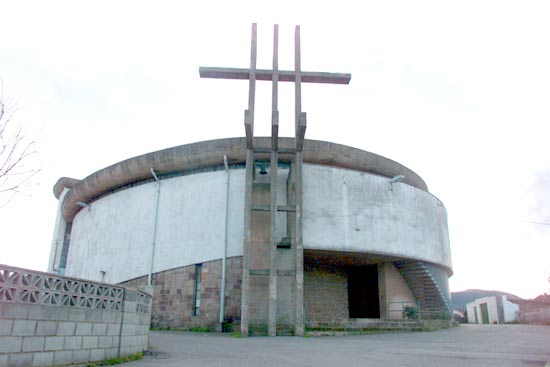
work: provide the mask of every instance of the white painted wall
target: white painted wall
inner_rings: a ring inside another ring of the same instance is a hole
[[[402,311],[405,306],[419,307],[413,295],[399,271],[393,263],[384,263],[385,284],[386,290],[386,298],[388,314],[388,319],[393,320],[399,320],[403,319]]]
[[[445,209],[438,199],[426,192],[402,183],[394,184],[391,192],[387,178],[360,172],[325,166],[305,165],[303,202],[304,210],[304,248],[309,249],[348,251],[392,255],[423,260],[449,267],[451,263],[446,215]],[[104,282],[117,283],[148,274],[153,233],[156,182],[128,188],[103,197],[77,213],[73,223],[66,275],[101,281],[101,271],[105,271]],[[224,170],[182,176],[161,180],[161,187],[153,272],[219,259],[223,256],[226,190]],[[228,256],[242,256],[244,206],[244,169],[231,169],[230,175]]]
[[[471,303],[466,304],[466,314],[467,312],[468,323],[473,324],[478,323],[479,319],[480,321],[479,315],[477,319],[476,320],[477,308],[478,308],[475,302],[471,302]]]
[[[485,297],[474,300],[476,301],[471,302],[466,305],[468,317],[468,323],[474,323],[483,324],[483,321],[481,308],[481,304],[487,304],[489,320],[489,324],[498,323],[498,310],[497,301],[495,295],[490,297]],[[475,318],[477,314],[477,319]]]
[[[489,314],[489,321],[491,324],[495,322],[499,323],[498,312],[498,305],[496,296],[491,296],[478,299],[466,305],[468,318],[468,323],[476,323],[476,312],[477,314],[477,323],[483,324],[480,304],[487,302]],[[501,322],[512,322],[516,320],[517,312],[520,310],[518,305],[507,300],[507,296],[502,296],[502,303],[504,320]]]
[[[153,233],[154,209],[156,190],[156,183],[150,183],[125,189],[99,199],[78,213],[73,222],[66,275],[95,280],[101,280],[100,270],[106,271],[104,282],[117,283],[148,274]],[[225,181],[225,170],[177,177],[161,181],[161,186],[154,265],[154,272],[166,270],[177,267],[218,259],[223,256],[226,190]],[[229,205],[231,214],[228,231],[228,256],[242,255],[244,204],[244,170],[231,170]]]
[[[504,314],[504,322],[507,322],[506,323],[515,321],[517,317],[517,312],[519,312],[519,305],[518,305],[507,300],[507,298],[504,294],[502,297],[502,301]]]
[[[451,268],[451,260],[446,211],[442,203],[434,196],[424,191],[402,183],[395,183],[391,191],[388,178],[360,172],[331,167],[312,165],[304,165],[303,216],[303,240],[305,249],[313,249],[364,252],[412,258],[427,261]]]

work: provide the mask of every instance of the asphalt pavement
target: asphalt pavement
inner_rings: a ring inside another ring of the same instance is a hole
[[[403,332],[348,336],[314,337],[260,337],[238,338],[225,334],[164,331],[151,332],[152,356],[146,356],[141,360],[127,364],[128,367],[217,366],[259,366],[263,367],[300,366],[335,366],[339,367],[364,366],[443,366],[448,367],[461,366],[543,366],[550,367],[550,326],[526,325],[462,325],[456,328],[431,332]]]

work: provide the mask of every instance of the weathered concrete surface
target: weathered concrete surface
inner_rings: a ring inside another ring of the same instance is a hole
[[[70,249],[67,262],[67,275],[112,283],[117,283],[140,277],[147,274],[150,268],[150,258],[153,235],[156,183],[152,182],[108,195],[92,203],[90,207],[78,213],[73,222]],[[163,180],[160,193],[153,269],[155,273],[188,265],[205,262],[222,258],[224,253],[226,189],[225,182],[227,174],[223,171],[215,171],[177,177]],[[228,230],[227,256],[241,256],[243,239],[244,183],[244,170],[231,170],[230,183],[229,212],[233,214],[229,217]],[[124,254],[125,258],[122,263],[118,254]],[[105,273],[102,279],[102,269]]]
[[[326,250],[368,253],[427,261],[447,268],[449,272],[452,267],[446,210],[442,203],[435,197],[429,193],[407,184],[394,184],[391,190],[388,178],[353,170],[315,165],[304,165],[303,210],[303,243],[306,250]]]
[[[550,327],[529,325],[465,325],[458,328],[434,332],[378,334],[342,337],[300,338],[292,337],[268,338],[246,338],[240,339],[218,334],[183,333],[167,332],[151,332],[151,341],[155,352],[159,353],[159,357],[146,357],[140,361],[129,363],[127,367],[216,366],[317,366],[461,366],[544,366],[550,359]]]
[[[303,245],[306,250],[343,251],[385,255],[427,261],[451,269],[451,257],[445,208],[437,198],[427,192],[406,184],[394,184],[391,191],[387,177],[336,167],[306,164],[304,168],[303,213]],[[66,275],[113,283],[118,283],[146,275],[149,270],[157,183],[150,182],[109,194],[93,202],[74,217],[66,269]],[[219,170],[163,179],[159,201],[153,273],[185,266],[220,259],[224,252],[226,192],[226,172]],[[243,256],[243,240],[246,235],[244,220],[245,171],[241,168],[232,166],[230,178],[229,212],[227,256]],[[251,219],[253,223],[262,218],[267,225],[265,235],[267,251],[269,240],[269,214],[256,213]],[[278,198],[286,197],[286,183],[285,170],[280,169]],[[277,233],[279,240],[287,233],[283,213],[279,213]],[[266,270],[269,266],[269,252],[260,258],[267,263],[261,264],[251,262],[250,267]],[[265,201],[256,194],[254,204],[270,204],[270,196],[266,194]],[[257,226],[253,224],[256,241],[259,234]],[[119,253],[126,255],[124,263],[120,263]]]
[[[68,195],[63,199],[62,214],[69,223],[81,208],[76,203],[80,201],[85,202],[90,202],[102,194],[126,185],[144,180],[151,179],[150,169],[154,168],[158,175],[174,172],[183,172],[200,168],[223,166],[223,156],[227,155],[229,164],[244,163],[246,150],[245,138],[229,138],[223,139],[199,142],[170,148],[134,157],[105,168],[92,174],[84,179],[76,183],[63,177],[56,185],[54,189],[56,193],[68,185],[72,187]],[[399,175],[405,176],[402,182],[427,191],[427,186],[420,176],[411,170],[394,161],[370,152],[334,143],[314,140],[305,140],[303,151],[303,161],[307,164],[318,164],[345,168],[372,173],[390,178]],[[282,151],[295,148],[294,138],[279,138],[279,147]],[[254,138],[254,146],[261,147],[268,147],[271,143],[268,137]],[[257,153],[254,158],[269,160],[269,153]],[[284,159],[292,158],[287,154],[281,153],[279,158]]]

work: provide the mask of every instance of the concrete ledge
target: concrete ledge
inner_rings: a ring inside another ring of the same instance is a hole
[[[241,164],[245,162],[246,144],[244,137],[213,140],[178,146],[142,155],[120,162],[96,172],[82,180],[75,183],[75,179],[60,178],[54,187],[56,195],[62,191],[64,187],[70,188],[62,203],[62,213],[65,220],[70,222],[81,208],[76,203],[81,201],[88,203],[103,194],[129,184],[152,178],[149,170],[153,167],[158,175],[176,172],[181,172],[210,167],[223,166],[223,156],[227,155],[229,164]],[[428,192],[426,184],[419,175],[399,163],[379,155],[336,143],[312,140],[304,140],[303,159],[305,164],[317,164],[337,167],[372,173],[390,178],[399,175],[405,175],[404,183]],[[287,153],[285,157],[284,150],[294,149],[295,144],[293,138],[279,138],[280,159],[291,158]],[[270,143],[270,138],[264,137],[254,138],[254,146],[259,147],[268,147]],[[269,153],[256,153],[256,159],[269,159]]]
[[[447,329],[459,325],[451,320],[418,320],[420,321],[408,320],[395,321],[372,319],[351,319],[331,322],[308,322],[307,327],[307,333],[311,336],[338,336],[353,335],[380,332],[399,332],[422,331],[433,331],[443,329]]]

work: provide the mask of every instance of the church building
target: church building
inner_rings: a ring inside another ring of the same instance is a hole
[[[233,327],[245,335],[256,332],[274,335],[289,331],[302,336],[306,327],[349,325],[364,320],[401,320],[405,309],[415,309],[421,318],[442,318],[452,313],[447,279],[452,273],[446,210],[441,201],[429,192],[426,183],[415,172],[388,158],[337,143],[305,139],[306,115],[301,110],[301,83],[350,83],[350,74],[305,72],[301,70],[299,26],[296,30],[296,66],[294,71],[278,70],[278,26],[274,30],[274,57],[272,70],[256,69],[256,28],[252,25],[251,66],[247,69],[200,68],[200,77],[246,79],[250,86],[249,105],[245,112],[245,136],[193,143],[136,156],[100,170],[83,179],[60,178],[53,188],[59,205],[48,271],[75,277],[110,283],[144,287],[153,294],[153,326],[177,328],[210,328]],[[254,98],[256,81],[267,81],[273,84],[271,137],[254,137]],[[295,137],[278,137],[277,86],[279,82],[294,82],[296,93]]]

